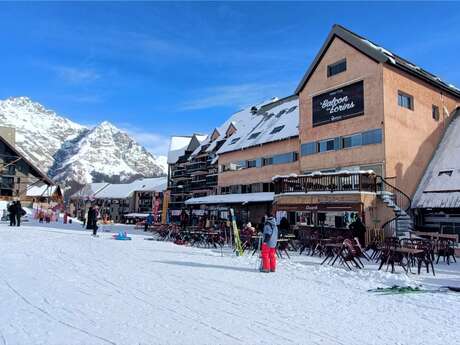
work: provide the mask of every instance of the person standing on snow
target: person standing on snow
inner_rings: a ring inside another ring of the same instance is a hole
[[[146,218],[144,226],[144,231],[147,231],[150,225],[151,226],[153,223],[153,214],[150,212]]]
[[[93,235],[94,237],[97,233],[97,212],[95,208],[96,207],[90,206],[88,211],[86,224],[86,229],[91,230],[93,230]]]
[[[13,201],[8,205],[8,209],[10,224],[10,226],[16,226],[16,203],[17,202]]]
[[[278,230],[275,219],[272,215],[268,213],[265,222],[263,230],[263,235],[262,254],[261,252],[262,260],[262,266],[261,271],[267,273],[276,271],[276,248],[278,237]]]
[[[22,208],[21,202],[19,201],[17,201],[15,205],[15,209],[16,209],[15,213],[16,219],[16,226],[19,227],[20,227],[21,219],[21,217],[25,215],[26,213]]]

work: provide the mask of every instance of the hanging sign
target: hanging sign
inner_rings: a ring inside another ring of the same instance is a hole
[[[364,113],[363,81],[361,81],[313,97],[312,102],[312,113],[313,127],[323,125],[329,123],[338,121],[365,114]]]

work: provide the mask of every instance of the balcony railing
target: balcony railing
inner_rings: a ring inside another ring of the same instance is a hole
[[[363,192],[377,192],[377,176],[369,173],[338,173],[336,174],[306,175],[287,177],[279,177],[275,179],[274,186],[275,194],[290,193],[298,192],[302,193],[317,192],[348,192],[352,191]]]

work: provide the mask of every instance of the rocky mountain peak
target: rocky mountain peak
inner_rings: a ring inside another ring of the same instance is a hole
[[[148,177],[157,176],[165,173],[164,160],[151,154],[128,135],[106,120],[91,129],[76,123],[62,116],[27,97],[12,97],[0,102],[0,125],[16,128],[16,145],[30,160],[58,182],[62,182],[66,185],[90,183],[94,181],[95,177],[110,180],[114,178],[121,180],[129,179],[134,176],[143,176]]]

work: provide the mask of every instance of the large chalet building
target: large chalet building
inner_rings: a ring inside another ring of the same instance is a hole
[[[256,221],[267,207],[273,207],[278,214],[288,217],[291,223],[308,225],[320,223],[325,226],[345,227],[352,213],[360,215],[368,228],[400,233],[407,231],[415,226],[410,210],[412,199],[453,115],[460,110],[460,90],[414,64],[339,25],[335,24],[292,96],[249,108],[240,112],[243,116],[232,116],[223,126],[215,130],[194,152],[197,157],[218,138],[222,139],[212,161],[218,164],[217,195],[190,195],[184,201],[187,207],[205,209],[240,205],[242,219]],[[226,132],[231,123],[232,133]]]

